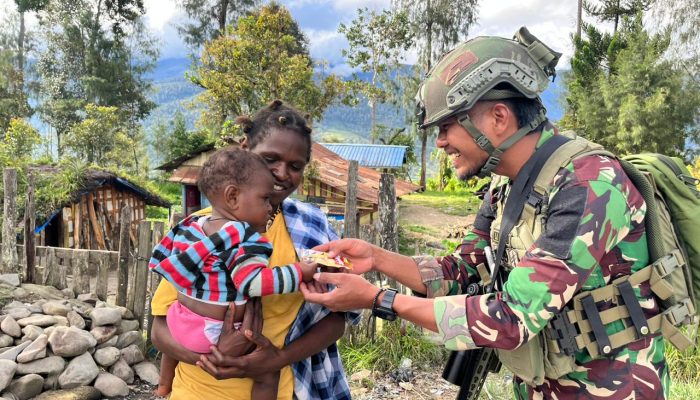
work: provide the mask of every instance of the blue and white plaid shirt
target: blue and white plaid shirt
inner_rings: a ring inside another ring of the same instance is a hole
[[[294,394],[296,399],[305,400],[338,399],[338,400],[351,399],[350,391],[336,344],[334,343],[326,349],[302,361],[292,364],[294,379]],[[287,198],[281,205],[287,228],[295,248],[308,249],[338,238],[321,210],[311,205]],[[321,305],[304,302],[285,340],[285,345],[289,345],[293,341],[301,337],[315,324],[332,312]],[[353,313],[346,313],[346,318],[349,322],[354,324],[359,321],[359,314]]]

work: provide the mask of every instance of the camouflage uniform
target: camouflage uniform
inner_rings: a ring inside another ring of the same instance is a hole
[[[475,266],[485,262],[484,247],[490,245],[491,225],[499,208],[504,206],[509,190],[507,179],[498,180],[504,184],[491,186],[475,219],[474,226],[454,255],[445,257],[417,257],[416,261],[430,296],[435,298],[434,307],[439,334],[448,349],[459,350],[486,347],[514,350],[536,336],[547,324],[550,319],[580,291],[602,287],[619,276],[628,275],[646,266],[649,261],[644,223],[646,205],[616,160],[596,155],[581,157],[560,170],[550,184],[543,233],[520,260],[515,260],[512,252],[505,251],[512,268],[502,292],[469,297],[460,294],[461,288],[478,280]],[[515,399],[663,399],[668,397],[669,375],[664,356],[664,340],[657,334],[615,350],[609,356],[592,359],[585,349],[575,355],[576,371],[555,380],[548,379],[538,387],[528,386],[515,376],[514,383]],[[634,289],[647,317],[658,314],[658,307],[647,282]],[[557,133],[555,127],[547,123],[537,147]],[[618,322],[605,326],[609,335],[619,331],[624,327]]]

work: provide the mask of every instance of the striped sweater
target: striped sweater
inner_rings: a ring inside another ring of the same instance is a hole
[[[230,221],[214,234],[207,236],[198,221],[203,216],[191,215],[176,225],[154,249],[149,265],[150,270],[160,274],[177,288],[181,293],[207,302],[226,303],[233,301],[243,301],[249,298],[298,291],[302,271],[297,264],[293,264],[272,268],[267,268],[272,249],[271,243],[244,222]]]

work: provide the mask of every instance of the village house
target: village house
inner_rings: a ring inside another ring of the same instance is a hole
[[[304,179],[295,195],[299,199],[316,204],[332,219],[342,219],[345,211],[345,195],[347,188],[347,180],[349,165],[348,161],[319,143],[313,143],[311,161],[307,167]],[[197,179],[202,165],[215,150],[214,145],[210,144],[160,166],[156,169],[173,172],[168,181],[182,184],[182,206],[185,213],[190,214],[209,205],[208,201],[199,191],[197,187]],[[378,210],[379,183],[381,172],[361,165],[358,169],[358,186],[357,190],[358,208],[360,223],[372,223],[376,218]],[[420,190],[417,185],[397,179],[395,183],[396,195],[399,197]],[[386,165],[378,160],[376,165]]]
[[[118,224],[121,205],[128,205],[131,209],[131,241],[136,242],[135,234],[138,223],[146,218],[146,206],[169,208],[171,204],[157,195],[129,180],[109,171],[89,169],[84,172],[83,182],[79,189],[70,194],[70,198],[43,221],[39,220],[34,233],[38,235],[36,245],[80,249],[118,250]],[[43,174],[51,174],[59,171],[54,167],[35,167],[34,170],[38,170]]]

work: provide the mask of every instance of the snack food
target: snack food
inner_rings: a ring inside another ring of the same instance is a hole
[[[337,268],[341,268],[352,269],[352,264],[346,257],[338,256],[331,258],[328,253],[324,252],[317,251],[309,249],[300,249],[298,253],[301,258],[308,262],[314,262],[320,265],[328,267]]]

